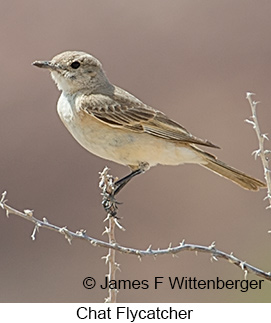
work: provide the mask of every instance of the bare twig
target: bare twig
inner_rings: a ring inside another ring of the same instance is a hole
[[[220,258],[224,259],[237,266],[243,270],[245,274],[250,272],[271,282],[271,272],[266,272],[249,264],[234,256],[233,253],[228,254],[228,253],[216,249],[214,242],[209,246],[204,246],[193,244],[187,244],[184,240],[176,247],[169,246],[169,248],[153,250],[151,246],[144,250],[121,246],[114,242],[112,243],[105,242],[91,237],[86,234],[86,230],[80,230],[76,232],[72,232],[65,227],[59,227],[49,223],[44,217],[43,221],[39,220],[33,216],[34,211],[28,212],[24,211],[24,212],[19,211],[8,205],[7,206],[6,193],[5,191],[0,202],[0,207],[5,210],[7,216],[13,214],[32,222],[36,227],[49,229],[64,235],[64,236],[70,243],[73,238],[84,240],[90,243],[94,246],[98,246],[106,248],[110,248],[119,252],[127,254],[136,255],[140,259],[144,256],[152,256],[169,255],[167,254],[175,255],[184,251],[188,251],[208,253],[211,255],[211,259],[216,260]]]
[[[248,123],[252,125],[254,130],[255,130],[258,140],[259,144],[259,148],[252,153],[255,155],[255,159],[260,156],[263,165],[264,173],[265,180],[267,184],[267,196],[264,198],[269,200],[269,206],[265,207],[267,208],[271,208],[271,178],[269,164],[269,157],[268,157],[271,152],[270,150],[266,150],[264,147],[264,141],[269,139],[267,135],[262,133],[261,132],[259,124],[257,117],[256,109],[259,102],[254,101],[252,100],[252,96],[256,94],[248,92],[247,91],[246,97],[249,102],[252,111],[252,115],[250,119],[244,120]]]
[[[112,244],[116,244],[115,233],[115,227],[118,223],[118,227],[122,228],[118,221],[117,216],[117,202],[114,197],[114,187],[115,179],[108,173],[109,169],[106,166],[100,174],[100,180],[99,187],[101,188],[102,192],[103,199],[102,204],[107,213],[107,217],[106,217],[105,221],[109,220],[109,228],[106,227],[104,233],[108,233],[109,243]],[[116,271],[119,267],[115,260],[116,256],[115,254],[116,252],[114,249],[110,248],[108,254],[104,257],[106,262],[109,266],[108,280],[111,281],[116,279]],[[109,297],[105,301],[109,303],[116,303],[117,297],[117,289],[113,288],[109,288]]]

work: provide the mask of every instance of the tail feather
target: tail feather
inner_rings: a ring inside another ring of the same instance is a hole
[[[261,181],[250,176],[228,165],[221,161],[216,159],[214,156],[207,154],[204,153],[205,157],[206,158],[204,158],[207,163],[201,164],[201,167],[202,166],[209,169],[218,174],[230,180],[239,185],[243,188],[248,190],[257,191],[261,188],[262,188],[266,187],[266,184]]]

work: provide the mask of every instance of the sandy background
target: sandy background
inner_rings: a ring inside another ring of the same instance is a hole
[[[89,154],[74,141],[62,124],[56,113],[56,105],[59,93],[48,73],[30,66],[34,60],[48,59],[65,50],[82,50],[91,53],[101,60],[110,80],[129,91],[148,104],[165,112],[197,136],[208,139],[224,149],[214,152],[224,161],[258,178],[263,178],[262,166],[259,160],[255,162],[250,153],[257,148],[256,137],[252,127],[243,122],[251,114],[245,95],[248,90],[257,93],[256,99],[261,101],[258,113],[263,132],[271,133],[271,80],[270,1],[219,1],[163,0],[111,1],[28,1],[1,1],[0,23],[1,61],[0,93],[1,101],[0,136],[0,191],[8,190],[9,204],[21,210],[26,208],[35,210],[35,216],[41,219],[45,217],[52,223],[74,230],[85,228],[89,235],[101,239],[108,239],[101,235],[104,230],[104,212],[100,205],[101,199],[98,183],[98,173],[106,164],[115,176],[122,176],[128,173],[128,169]],[[176,167],[158,166],[134,181],[118,196],[122,203],[119,213],[127,232],[117,231],[117,240],[122,245],[145,249],[151,244],[153,248],[165,248],[171,241],[174,246],[184,239],[190,243],[208,245],[215,240],[219,249],[229,252],[266,271],[271,271],[270,244],[271,213],[265,210],[264,191],[257,193],[248,192],[200,167],[187,165]],[[0,302],[102,302],[108,292],[97,288],[89,290],[83,289],[82,282],[86,276],[92,276],[101,284],[108,269],[101,257],[106,254],[106,250],[94,247],[82,241],[74,240],[71,247],[61,235],[42,229],[34,243],[30,238],[34,225],[12,215],[8,220],[0,209]],[[139,262],[135,256],[117,254],[117,260],[121,265],[121,272],[116,276],[120,279],[147,279],[151,284],[155,276],[186,276],[201,279],[243,279],[242,270],[222,260],[211,264],[209,255],[186,252],[175,258],[165,256],[155,259],[148,257]],[[118,302],[266,302],[271,300],[271,283],[264,282],[263,289],[244,293],[232,290],[172,290],[166,283],[156,290],[152,286],[146,290],[122,290],[118,295]],[[251,274],[248,279],[258,279]]]

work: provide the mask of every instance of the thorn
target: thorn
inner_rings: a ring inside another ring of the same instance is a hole
[[[254,106],[255,107],[261,102],[259,101],[254,101],[252,102]]]
[[[184,247],[185,243],[185,239],[184,238],[180,244],[181,247]]]
[[[34,210],[25,209],[24,211],[25,215],[29,216],[30,217],[34,216],[33,215]]]
[[[73,238],[66,226],[64,227],[63,227],[60,229],[59,230],[60,233],[64,234],[65,238],[67,239],[69,244],[71,245],[72,239]]]
[[[102,233],[102,235],[107,234],[110,232],[109,228],[105,226],[105,229]]]
[[[245,261],[241,261],[243,262],[240,262],[240,265],[241,269],[245,271],[246,262]]]
[[[254,155],[255,159],[256,160],[258,156],[259,158],[261,150],[262,149],[258,149],[254,151],[253,150],[252,155]]]
[[[269,134],[261,134],[262,138],[263,138],[267,140],[269,140],[268,135]]]
[[[211,249],[215,249],[215,242],[214,240],[208,248],[211,250]]]
[[[152,251],[151,246],[152,248],[152,245],[148,245],[150,246],[146,249],[146,251],[151,253]]]
[[[125,231],[127,230],[119,223],[117,218],[115,217],[114,219],[115,223],[118,227],[120,230]]]
[[[34,228],[33,231],[32,236],[31,234],[31,238],[33,241],[37,238],[35,238],[36,232],[40,232],[39,231],[40,224],[36,223]]]
[[[212,259],[218,262],[218,258],[214,255],[213,254]]]
[[[110,169],[106,166],[105,166],[103,170],[100,172],[99,173],[100,177],[103,176],[107,175],[107,174]]]
[[[246,95],[246,99],[248,99],[252,96],[257,94],[251,92],[247,92]]]
[[[7,201],[5,198],[7,194],[7,191],[4,191],[2,194],[1,200],[0,201],[0,205],[2,209],[4,209],[4,205]]]
[[[115,263],[115,266],[116,270],[120,271],[121,273],[120,264],[116,263]]]
[[[247,279],[248,271],[249,270],[244,270],[244,279],[246,280]]]
[[[252,125],[253,127],[254,129],[255,127],[255,122],[251,120],[247,119],[245,119],[245,122]]]
[[[79,229],[81,230],[77,230],[76,233],[78,236],[82,236],[82,237],[86,235],[87,230],[83,229]]]
[[[110,257],[108,253],[107,255],[100,258],[105,260],[105,264],[109,264],[108,263],[110,259]]]
[[[218,261],[218,259],[214,256],[216,255],[212,255],[210,259],[210,260],[213,264],[213,261]]]
[[[268,200],[266,199],[271,199],[271,195],[270,194],[266,194],[268,195],[264,197],[263,201]]]
[[[107,217],[102,221],[104,222],[108,221],[110,218],[110,214],[108,212]]]

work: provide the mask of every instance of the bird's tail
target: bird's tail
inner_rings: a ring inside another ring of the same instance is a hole
[[[243,188],[248,190],[257,191],[261,188],[267,187],[265,183],[242,172],[230,166],[219,160],[214,156],[208,153],[204,152],[199,149],[195,147],[194,147],[196,151],[200,153],[203,158],[205,162],[200,165],[230,180],[239,185]]]

